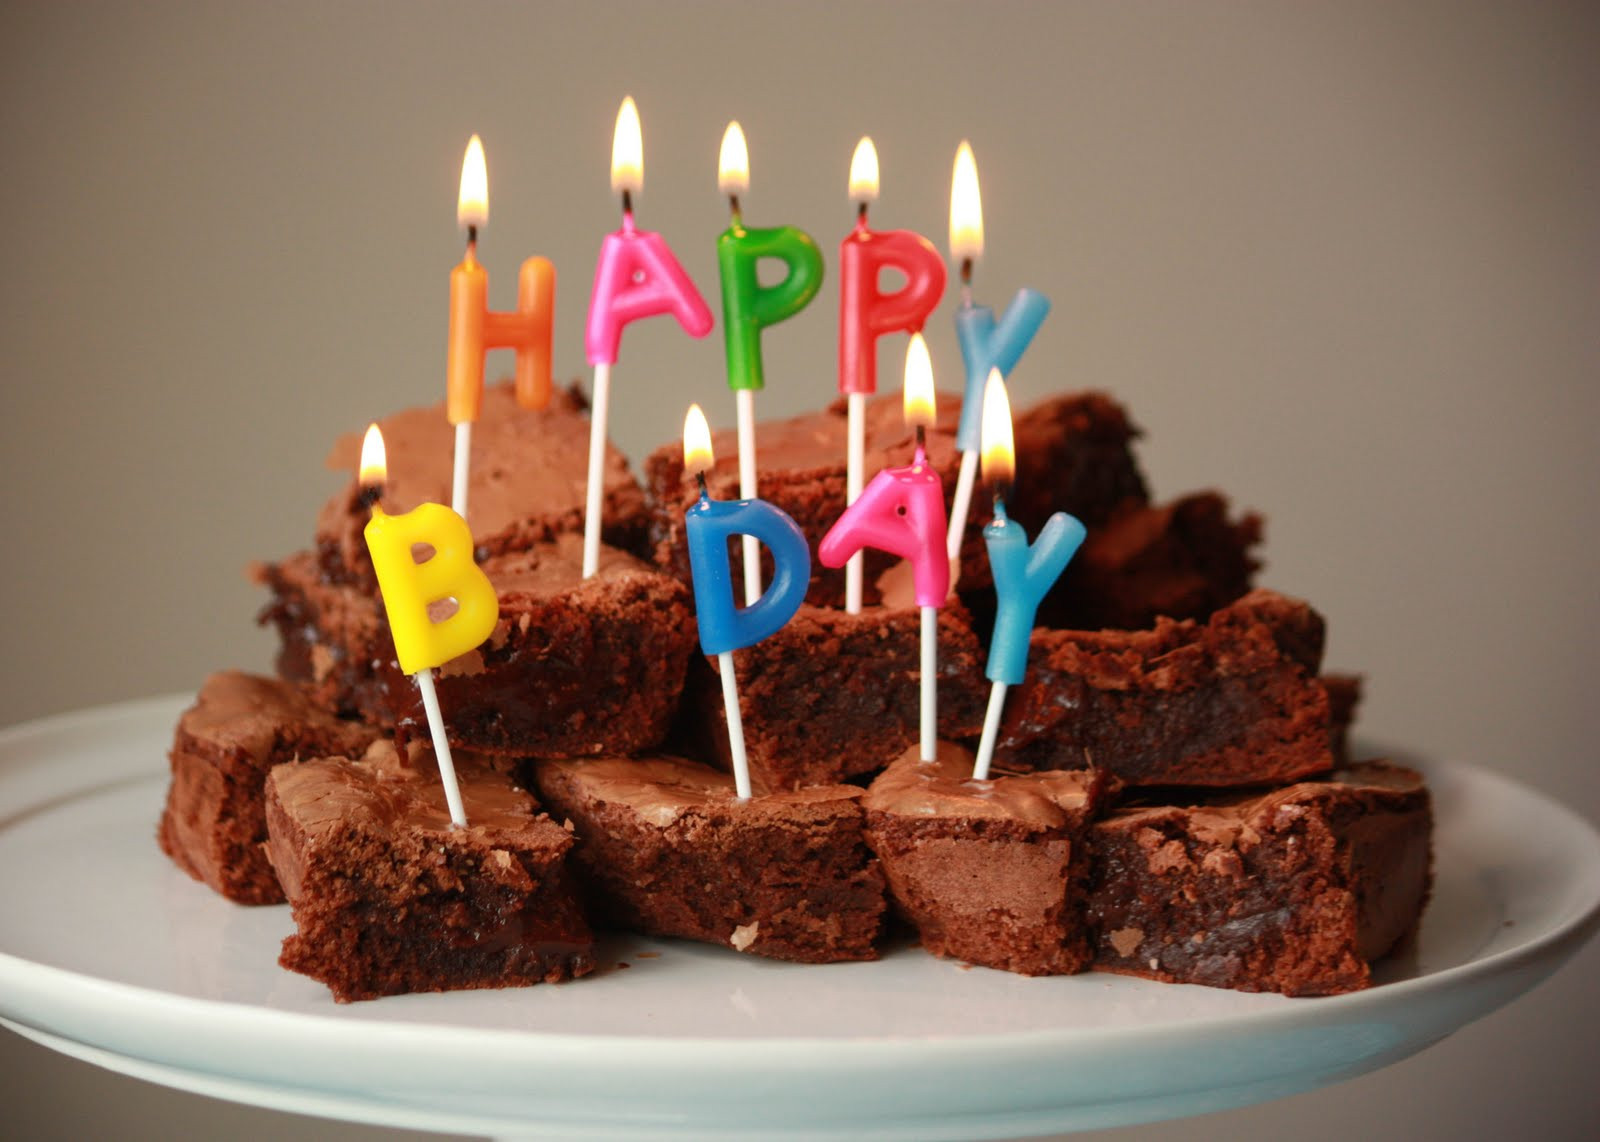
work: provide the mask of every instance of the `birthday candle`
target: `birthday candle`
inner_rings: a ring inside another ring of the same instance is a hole
[[[791,226],[755,229],[744,227],[739,196],[749,189],[749,156],[742,129],[736,120],[727,126],[719,156],[719,190],[729,198],[732,222],[717,242],[723,308],[727,380],[735,395],[739,446],[740,495],[749,500],[758,495],[755,437],[754,392],[764,387],[761,331],[799,313],[814,297],[822,284],[824,263],[820,249],[808,233]],[[759,548],[753,535],[744,537],[745,602],[752,603],[761,595]],[[757,268],[762,259],[783,263],[785,278],[771,286],[761,286]]]
[[[985,673],[993,684],[974,769],[974,779],[986,779],[992,758],[1007,687],[1023,682],[1035,616],[1040,602],[1057,580],[1087,535],[1083,524],[1074,516],[1058,511],[1049,518],[1036,541],[1030,545],[1023,527],[1006,514],[1004,498],[1015,471],[1010,411],[1003,381],[995,368],[988,378],[982,404],[982,459],[985,479],[994,489],[994,519],[983,531],[993,574],[997,600],[997,611]]]
[[[825,262],[816,241],[797,227],[748,228],[744,225],[740,196],[748,191],[750,181],[748,151],[740,124],[729,123],[719,157],[719,190],[730,199],[731,223],[717,241],[724,320],[727,378],[730,390],[759,390],[765,387],[761,331],[800,313],[821,289]],[[783,263],[785,276],[773,285],[760,285],[757,266],[763,258]]]
[[[709,308],[661,235],[635,228],[631,197],[643,188],[642,136],[636,107],[630,95],[620,107],[614,132],[611,175],[612,189],[621,195],[623,219],[621,228],[605,237],[599,254],[586,329],[586,354],[594,370],[586,496],[583,573],[586,579],[598,570],[604,457],[611,367],[617,360],[622,332],[628,323],[655,315],[672,314],[691,337],[704,337],[714,324]]]
[[[864,399],[876,391],[876,351],[878,338],[892,331],[918,332],[941,298],[947,273],[936,249],[927,239],[911,231],[874,231],[868,227],[868,205],[878,197],[879,175],[876,151],[871,139],[863,137],[858,144],[851,163],[850,196],[857,205],[857,227],[840,242],[840,298],[839,391],[846,396],[848,408],[847,505],[854,503],[862,488],[865,444]],[[847,563],[846,608],[849,613],[860,613],[862,591],[862,563],[858,557]],[[907,279],[899,289],[885,294],[879,284],[885,268],[897,271]]]
[[[698,405],[691,405],[685,421],[685,470],[696,474],[701,494],[685,515],[701,650],[709,657],[717,657],[721,676],[737,796],[750,797],[750,785],[732,652],[770,637],[793,617],[804,599],[810,576],[810,552],[804,535],[796,523],[778,507],[755,498],[729,503],[710,499],[703,474],[714,465],[709,428]],[[734,535],[749,536],[767,545],[774,560],[774,580],[759,598],[741,610],[735,604],[726,543]]]
[[[425,503],[402,515],[388,515],[377,501],[387,472],[381,432],[372,424],[363,443],[359,480],[372,499],[371,517],[364,530],[401,671],[413,677],[421,693],[453,823],[463,827],[466,822],[431,670],[479,646],[492,632],[498,620],[498,598],[494,587],[474,561],[472,536],[462,517],[441,504]],[[456,609],[445,618],[434,620],[431,607],[452,599]],[[418,562],[414,553],[420,547],[432,550],[426,561]]]
[[[526,258],[519,272],[518,308],[511,312],[491,312],[488,308],[488,277],[476,256],[478,232],[488,220],[487,174],[483,147],[477,134],[472,136],[464,158],[458,200],[458,222],[468,233],[465,257],[452,271],[450,279],[450,311],[447,356],[447,418],[456,428],[452,507],[460,516],[466,517],[472,425],[479,416],[483,396],[485,355],[489,349],[511,348],[516,351],[516,398],[523,408],[545,408],[551,392],[551,340],[556,272],[547,258]]]
[[[951,258],[960,264],[961,302],[955,314],[956,330],[967,374],[956,443],[963,456],[952,508],[947,550],[951,560],[957,559],[967,522],[980,445],[981,413],[987,379],[992,369],[998,369],[1002,377],[1010,375],[1050,310],[1050,302],[1044,295],[1027,288],[1020,290],[997,323],[992,308],[972,303],[970,284],[974,265],[984,250],[984,231],[980,188],[975,160],[969,143],[964,139],[958,148],[952,176],[949,237]]]
[[[921,757],[927,762],[935,759],[937,728],[937,611],[949,593],[949,564],[944,551],[946,527],[943,486],[939,475],[927,461],[923,440],[926,426],[934,422],[935,402],[931,364],[923,337],[916,333],[908,346],[904,403],[906,421],[917,428],[917,446],[910,466],[883,469],[836,521],[819,545],[819,557],[825,566],[841,567],[869,546],[904,558],[912,563],[915,600],[921,611]]]

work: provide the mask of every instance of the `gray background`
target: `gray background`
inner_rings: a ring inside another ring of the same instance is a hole
[[[1265,583],[1311,598],[1330,620],[1330,662],[1369,674],[1362,726],[1371,737],[1494,767],[1600,819],[1592,737],[1597,551],[1591,532],[1600,364],[1600,22],[1592,5],[1533,3],[732,4],[185,4],[0,6],[0,217],[6,273],[0,319],[6,677],[0,723],[155,692],[193,690],[211,669],[269,662],[244,564],[302,546],[333,479],[319,465],[329,439],[379,413],[441,396],[448,271],[461,254],[452,211],[461,150],[472,130],[488,145],[493,215],[482,245],[497,307],[509,306],[519,259],[543,252],[558,265],[557,371],[582,373],[582,318],[599,237],[617,221],[606,178],[612,120],[624,92],[640,101],[647,155],[640,222],[665,233],[709,298],[716,296],[713,237],[727,223],[714,168],[724,121],[741,118],[753,153],[750,223],[803,225],[831,252],[851,222],[845,171],[857,136],[875,135],[885,174],[876,223],[920,229],[943,247],[949,166],[958,139],[972,138],[983,178],[989,240],[976,295],[1000,306],[1023,283],[1051,295],[1056,309],[1014,381],[1019,405],[1060,388],[1107,387],[1149,432],[1141,455],[1159,496],[1215,485],[1270,518]],[[1597,1116],[1595,947],[1534,995],[1389,1071],[1263,1108],[1105,1135],[1116,1138],[1376,1138],[1579,1137]],[[0,1045],[7,1131],[19,1137],[395,1137],[181,1096],[58,1058],[8,1035]],[[630,329],[615,376],[613,437],[635,457],[673,434],[690,399],[731,424],[719,335],[694,343],[660,320]],[[808,313],[768,335],[770,414],[813,409],[833,394],[836,282]],[[959,376],[955,341],[942,315],[930,340],[942,378]]]

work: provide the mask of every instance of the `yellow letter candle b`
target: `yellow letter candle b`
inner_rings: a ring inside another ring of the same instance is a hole
[[[498,619],[498,597],[488,578],[474,562],[472,536],[466,522],[452,510],[437,503],[424,503],[409,513],[389,516],[375,506],[364,532],[386,610],[401,670],[409,676],[438,666],[479,646],[491,633]],[[449,600],[456,602],[454,612],[436,622],[430,614],[430,608]]]

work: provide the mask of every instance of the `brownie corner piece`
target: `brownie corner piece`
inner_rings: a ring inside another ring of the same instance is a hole
[[[1382,762],[1368,762],[1339,771],[1325,780],[1302,782],[1265,792],[1221,794],[1124,807],[1095,825],[1089,917],[1095,936],[1096,968],[1158,980],[1298,996],[1337,994],[1371,986],[1370,964],[1398,947],[1416,927],[1430,891],[1432,874],[1432,818],[1429,792],[1418,773]]]
[[[287,681],[230,670],[208,676],[192,705],[180,715],[169,756],[171,778],[158,829],[159,846],[180,868],[231,901],[252,905],[281,903],[285,896],[261,846],[268,840],[263,790],[271,767],[304,757],[361,752],[377,736],[374,728],[335,717],[312,700],[307,689]]]
[[[1334,762],[1328,692],[1318,680],[1324,621],[1309,604],[1259,588],[1219,610],[1204,622],[1160,620],[1153,629],[1086,631],[1036,629],[1032,634],[1028,678],[1008,698],[997,755],[1002,762],[1023,769],[1077,768],[1093,762],[1126,784],[1148,786],[1243,786],[1291,781],[1332,770]]]
[[[291,907],[297,930],[284,941],[280,964],[325,983],[340,1003],[411,992],[518,986],[577,978],[593,970],[593,939],[565,866],[572,834],[537,810],[535,799],[489,768],[462,768],[458,774],[468,825],[452,827],[437,772],[427,765],[413,769],[384,741],[359,760],[328,758],[274,769],[268,779],[269,852]]]
[[[883,865],[897,911],[917,929],[924,948],[931,954],[1028,975],[1067,974],[1084,970],[1094,958],[1087,926],[1089,830],[1105,786],[1099,771],[1045,771],[972,780],[973,755],[957,745],[941,742],[936,760],[924,762],[915,746],[893,763],[869,786],[865,800],[868,838]]]

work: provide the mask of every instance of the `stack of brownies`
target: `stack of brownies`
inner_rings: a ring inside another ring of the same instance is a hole
[[[239,904],[291,903],[297,927],[280,962],[325,982],[338,999],[571,979],[594,969],[593,929],[624,928],[798,962],[873,959],[907,929],[933,954],[1032,975],[1107,970],[1163,980],[1308,996],[1369,986],[1369,966],[1415,930],[1431,879],[1430,798],[1418,774],[1377,760],[1351,764],[1343,743],[1359,694],[1356,678],[1322,674],[1323,620],[1306,603],[1252,585],[1261,522],[1208,491],[1153,505],[1130,446],[1137,433],[1118,404],[1095,392],[1051,398],[1017,418],[1019,469],[1010,513],[1033,533],[1058,509],[1085,522],[1089,539],[1041,608],[1025,683],[1010,689],[992,780],[969,778],[988,687],[982,671],[994,598],[977,510],[962,545],[958,593],[939,611],[939,760],[918,758],[919,614],[900,600],[898,569],[867,554],[867,607],[843,612],[843,575],[816,562],[806,605],[775,637],[734,654],[754,798],[734,796],[719,682],[697,647],[683,523],[696,489],[673,442],[646,459],[642,488],[614,448],[606,459],[603,556],[596,576],[580,576],[588,413],[575,389],[529,411],[501,384],[489,387],[474,438],[469,517],[480,563],[499,593],[500,621],[485,644],[439,669],[437,683],[470,825],[451,829],[416,689],[399,670],[365,546],[355,437],[340,440],[329,461],[351,479],[320,513],[313,548],[256,570],[282,643],[276,678],[215,674],[178,724],[160,845],[184,870]],[[839,408],[758,427],[761,496],[791,514],[815,547],[844,506],[845,415]],[[386,510],[449,501],[454,434],[440,407],[381,420],[390,455]],[[867,469],[908,462],[914,443],[893,397],[868,405]],[[943,395],[926,453],[953,493],[959,397]],[[738,454],[729,433],[707,478],[712,496],[736,497]]]

